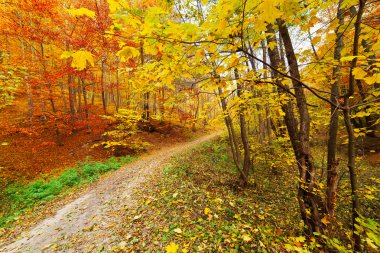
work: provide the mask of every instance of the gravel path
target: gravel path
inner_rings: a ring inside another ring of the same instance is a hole
[[[166,164],[171,157],[212,138],[219,134],[216,133],[211,135],[205,136],[191,142],[183,143],[179,144],[156,151],[151,154],[143,156],[134,162],[119,170],[107,175],[94,185],[92,190],[64,206],[52,217],[47,218],[43,220],[31,229],[24,232],[12,243],[5,246],[0,246],[0,252],[83,252],[108,252],[113,245],[118,242],[116,231],[120,228],[121,222],[121,218],[120,214],[125,210],[133,207],[133,195],[140,185],[161,171],[160,169]]]

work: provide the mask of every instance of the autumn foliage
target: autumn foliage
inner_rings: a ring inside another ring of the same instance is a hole
[[[143,131],[153,132],[162,127],[169,129],[177,123],[194,131],[211,126],[225,126],[234,167],[239,173],[236,184],[243,189],[251,185],[255,166],[269,160],[266,166],[275,174],[292,165],[297,172],[293,174],[297,179],[297,199],[306,237],[310,239],[317,235],[321,245],[328,245],[326,238],[331,235],[340,227],[336,211],[338,204],[340,176],[348,168],[351,193],[352,250],[361,251],[360,225],[362,219],[359,199],[360,185],[357,156],[379,152],[378,147],[380,118],[380,73],[379,6],[377,1],[355,0],[268,0],[172,1],[150,0],[129,1],[113,0],[80,1],[72,0],[44,0],[3,2],[1,9],[0,32],[0,110],[11,110],[12,106],[23,107],[22,116],[3,132],[5,137],[15,131],[37,132],[41,127],[53,134],[55,139],[44,140],[41,145],[65,146],[65,137],[83,131],[89,134],[97,133],[100,141],[91,147],[101,147],[115,151],[145,149],[149,144],[135,135]],[[314,158],[320,147],[326,151],[326,158]],[[173,243],[167,250],[178,251]]]

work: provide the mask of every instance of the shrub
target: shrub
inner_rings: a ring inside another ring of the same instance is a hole
[[[112,150],[115,156],[123,156],[129,152],[135,152],[140,150],[144,150],[150,144],[141,140],[141,139],[135,137],[135,134],[139,132],[138,127],[138,123],[142,121],[142,119],[136,111],[124,109],[120,109],[119,112],[111,116],[102,116],[105,118],[115,123],[115,126],[113,130],[105,132],[103,135],[104,139],[100,144],[96,144],[92,147],[94,147],[102,145],[104,148]]]
[[[129,156],[120,158],[112,157],[107,160],[108,161],[102,162],[87,161],[81,163],[75,168],[69,169],[59,176],[48,181],[39,181],[31,183],[27,185],[17,184],[10,185],[4,190],[3,194],[4,198],[0,198],[1,209],[0,216],[0,227],[15,219],[27,208],[33,207],[37,204],[51,199],[65,191],[65,189],[90,181],[94,181],[102,174],[108,171],[119,169],[122,165],[127,164],[134,160],[136,158]]]
[[[76,170],[75,169],[71,169],[67,171],[60,176],[59,175],[58,179],[64,186],[72,187],[79,184],[81,180],[80,176]]]

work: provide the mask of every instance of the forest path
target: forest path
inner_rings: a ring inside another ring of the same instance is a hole
[[[199,144],[215,137],[220,133],[214,133],[190,142],[177,144],[154,152],[148,155],[144,155],[130,164],[118,170],[103,177],[100,181],[96,183],[92,190],[64,206],[52,217],[46,218],[30,229],[24,232],[11,244],[0,246],[0,252],[98,252],[108,252],[117,239],[116,231],[120,228],[122,219],[121,215],[123,210],[130,209],[134,204],[134,192],[138,190],[140,185],[159,173],[171,157]]]

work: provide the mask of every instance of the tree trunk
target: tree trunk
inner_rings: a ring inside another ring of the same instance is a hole
[[[339,126],[339,112],[337,107],[331,107],[331,112],[329,130],[328,148],[327,167],[327,178],[326,201],[326,211],[328,215],[330,222],[328,228],[330,233],[333,225],[332,221],[335,217],[335,212],[337,192],[338,182],[338,168],[339,163],[336,158],[336,154],[337,134]],[[339,21],[339,25],[335,30],[337,38],[335,42],[334,56],[334,60],[339,63],[341,56],[341,52],[343,48],[343,31],[340,30],[344,24],[344,9],[340,8],[343,0],[340,0],[338,6],[337,17]],[[332,103],[337,104],[339,103],[340,91],[341,65],[338,63],[333,69],[332,79],[334,82],[331,87],[331,96],[330,98]]]
[[[349,138],[347,154],[348,158],[348,166],[350,174],[351,191],[352,205],[352,222],[353,244],[353,248],[355,252],[361,252],[361,242],[360,235],[357,229],[358,224],[357,219],[359,216],[359,198],[357,193],[358,189],[358,185],[356,173],[355,162],[356,153],[355,150],[355,138],[354,131],[351,120],[350,109],[350,98],[354,93],[355,79],[353,74],[353,70],[357,65],[357,57],[355,57],[351,63],[349,78],[348,90],[344,96],[344,119],[347,133]],[[359,0],[359,5],[356,19],[355,24],[355,28],[353,46],[353,56],[358,56],[359,50],[359,41],[361,30],[361,23],[365,5],[367,0]]]
[[[105,64],[105,59],[102,59],[101,64],[101,78],[100,82],[101,88],[101,93],[103,109],[104,114],[107,115],[107,109],[105,93],[104,80]]]
[[[148,120],[149,120],[150,116],[149,99],[150,95],[148,91],[143,94],[143,111],[144,111],[143,115],[143,119]],[[140,46],[140,50],[141,62],[141,66],[143,66],[145,61],[144,56],[144,51],[143,44],[141,41]]]
[[[240,172],[241,170],[241,157],[237,139],[235,131],[233,125],[233,123],[228,110],[226,99],[223,94],[222,89],[223,88],[218,87],[218,93],[221,103],[221,105],[222,111],[224,115],[224,119],[228,132],[230,145],[233,157],[236,167]]]
[[[77,99],[78,105],[79,119],[82,120],[82,112],[83,114],[82,105],[82,91],[81,87],[82,85],[81,78],[78,78],[77,83],[77,93],[78,97]]]
[[[85,117],[87,125],[88,132],[91,132],[91,130],[89,122],[89,114],[88,107],[87,96],[86,85],[84,79],[82,79],[82,87],[83,97],[84,107]]]
[[[240,130],[243,147],[244,153],[243,167],[241,173],[240,178],[240,182],[243,187],[246,187],[248,184],[248,178],[251,167],[250,152],[250,150],[248,136],[246,128],[246,122],[244,113],[245,109],[243,105],[240,105],[239,112]],[[242,98],[243,92],[243,88],[238,79],[239,79],[238,71],[236,68],[234,71],[235,77],[237,84],[237,95],[241,100]]]
[[[301,216],[306,226],[307,226],[308,234],[311,235],[315,232],[323,233],[323,224],[321,223],[320,212],[322,205],[320,196],[317,195],[316,172],[311,154],[309,138],[310,130],[310,118],[307,106],[306,97],[301,83],[297,81],[292,80],[293,85],[295,92],[296,102],[299,114],[299,129],[289,137],[291,138],[298,137],[293,142],[293,149],[295,146],[295,153],[299,170],[298,202],[300,206]],[[286,56],[289,66],[289,71],[291,76],[300,81],[300,75],[296,58],[291,40],[287,28],[282,20],[278,20],[280,34],[284,45]],[[289,122],[285,124],[288,126]]]

